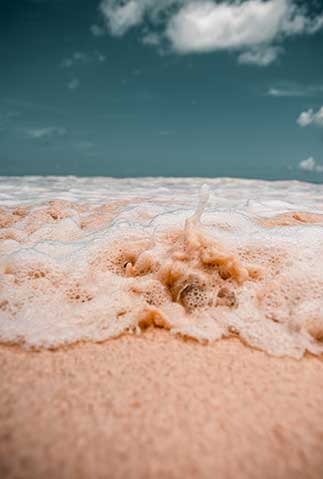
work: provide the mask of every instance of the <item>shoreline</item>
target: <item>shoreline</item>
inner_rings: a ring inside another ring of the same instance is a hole
[[[323,357],[306,356],[300,360],[270,357],[266,353],[247,347],[237,339],[226,339],[207,345],[175,337],[160,329],[150,329],[139,336],[127,335],[101,343],[84,343],[53,351],[32,352],[0,345],[1,390],[0,401],[0,478],[70,478],[183,478],[282,478],[321,479],[323,470],[323,422],[321,418],[323,405]]]

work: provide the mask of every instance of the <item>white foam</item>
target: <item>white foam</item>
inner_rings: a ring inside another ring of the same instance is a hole
[[[307,351],[317,354],[323,353],[323,210],[322,206],[323,186],[292,182],[270,183],[246,180],[164,179],[53,178],[30,177],[26,178],[0,178],[0,341],[21,344],[27,347],[55,347],[83,340],[100,341],[151,325],[167,328],[173,333],[192,337],[202,341],[212,341],[225,336],[238,335],[247,343],[277,356],[287,355],[299,358]]]

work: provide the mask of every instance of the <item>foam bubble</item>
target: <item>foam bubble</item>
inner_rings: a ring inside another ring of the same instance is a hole
[[[5,188],[0,184],[0,194],[7,196],[0,211],[0,341],[36,348],[60,346],[86,340],[99,341],[152,326],[169,329],[171,333],[191,337],[203,342],[236,335],[246,343],[274,355],[300,358],[307,351],[317,355],[323,353],[323,213],[321,202],[323,187],[290,183],[287,197],[282,184],[268,184],[238,180],[209,180],[204,187],[202,180],[141,180],[73,179],[80,186],[64,190],[72,179],[61,179],[16,179],[8,180]],[[42,201],[24,202],[17,192],[19,181],[27,183],[24,194],[29,199],[30,190],[40,195]],[[253,191],[261,188],[266,192],[257,198]],[[244,192],[250,196],[249,203],[244,196]]]

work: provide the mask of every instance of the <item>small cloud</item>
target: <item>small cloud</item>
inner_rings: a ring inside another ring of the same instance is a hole
[[[147,34],[142,38],[142,43],[146,45],[154,46],[158,46],[160,43],[160,36],[157,34],[152,32]]]
[[[64,128],[60,127],[47,127],[43,128],[36,128],[28,129],[25,131],[26,137],[32,139],[36,140],[47,139],[54,137],[62,137],[66,136],[67,132],[68,131]]]
[[[309,110],[309,111],[302,112],[298,118],[297,122],[301,127],[305,127],[309,126],[312,122],[313,114],[313,110]]]
[[[300,169],[304,171],[311,172],[322,173],[323,171],[323,165],[317,163],[313,157],[309,157],[308,159],[304,160],[299,163],[299,169]]]
[[[267,66],[274,62],[282,51],[282,48],[278,47],[270,46],[265,47],[257,47],[248,51],[243,52],[239,55],[238,60],[240,64],[252,64],[260,66]]]
[[[72,67],[74,63],[73,60],[68,58],[69,59],[65,59],[61,62],[61,66],[64,68],[70,68]]]
[[[99,63],[102,63],[106,61],[106,56],[99,52],[96,52],[97,59]]]
[[[303,96],[296,91],[292,91],[276,88],[270,88],[267,93],[268,96],[279,97],[286,97]]]
[[[300,86],[293,84],[286,84],[279,86],[270,88],[267,92],[267,96],[278,97],[302,97],[313,96],[318,95],[323,93],[323,86],[321,85]]]
[[[306,127],[310,125],[314,125],[316,126],[323,127],[323,106],[316,112],[312,109],[310,109],[301,113],[297,120],[297,123],[302,127]]]
[[[105,55],[104,55],[100,52],[96,51],[91,53],[78,52],[74,52],[72,56],[68,58],[65,58],[61,63],[61,67],[65,69],[69,69],[76,66],[83,65],[93,62],[103,63],[106,59]]]
[[[144,2],[136,0],[127,0],[121,4],[110,0],[102,0],[100,8],[102,13],[107,23],[107,25],[111,33],[116,36],[122,36],[131,28],[140,24],[143,20],[146,9],[149,5]]]
[[[76,65],[77,64],[84,64],[88,62],[89,60],[88,55],[82,52],[76,51],[78,52],[74,52],[72,56],[63,60],[62,60],[61,64],[62,68],[70,68]]]
[[[75,90],[75,89],[79,88],[80,84],[80,80],[78,78],[74,78],[72,79],[67,83],[67,87],[71,90]]]
[[[93,24],[92,26],[91,24],[90,30],[93,36],[97,37],[101,37],[105,35],[105,30],[101,27],[95,24]]]
[[[87,55],[85,53],[81,52],[75,52],[73,56],[73,57],[75,61],[86,62],[87,60]]]

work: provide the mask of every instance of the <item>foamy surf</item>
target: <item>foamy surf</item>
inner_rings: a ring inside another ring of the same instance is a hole
[[[251,346],[261,349],[273,355],[300,358],[307,351],[317,355],[323,353],[323,186],[294,182],[272,183],[232,179],[201,180],[197,179],[134,179],[130,180],[29,177],[31,178],[0,178],[0,341],[35,348],[52,348],[80,341],[103,341],[127,332],[137,334],[149,325],[166,328],[172,333],[206,342],[235,335]]]

